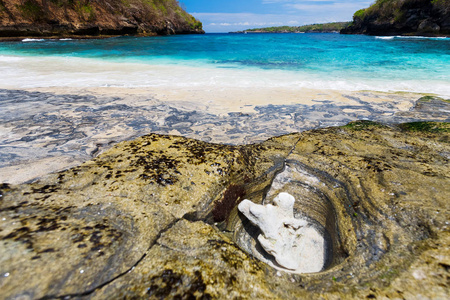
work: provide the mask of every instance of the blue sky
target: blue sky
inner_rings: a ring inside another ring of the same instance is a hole
[[[252,28],[287,25],[294,26],[317,23],[321,23],[341,21],[350,21],[355,11],[370,6],[375,0],[179,0],[182,6],[190,13],[203,22],[203,27],[206,32],[225,32],[234,31]]]

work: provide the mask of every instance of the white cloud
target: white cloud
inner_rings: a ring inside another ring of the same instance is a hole
[[[234,31],[258,27],[280,26],[284,24],[289,24],[296,25],[300,23],[300,20],[296,19],[296,15],[287,17],[286,15],[268,14],[238,13],[191,13],[193,16],[202,21],[204,29],[208,32],[223,32]]]
[[[361,5],[361,3],[338,3],[340,2],[318,4],[317,2],[308,2],[300,4],[287,4],[286,6],[292,9],[296,10],[300,12],[306,12],[313,13],[316,15],[337,15],[337,14],[341,15],[346,14],[350,16],[349,20],[353,14],[353,13],[362,8],[370,6],[368,5]]]
[[[203,28],[208,32],[223,32],[243,30],[251,28],[279,26],[285,25],[296,26],[317,23],[321,23],[343,21],[351,21],[353,14],[358,10],[370,6],[371,2],[366,0],[359,1],[355,0],[261,0],[261,4],[279,3],[283,8],[279,13],[271,14],[241,13],[191,13],[203,23]]]

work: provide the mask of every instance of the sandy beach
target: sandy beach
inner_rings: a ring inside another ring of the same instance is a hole
[[[214,143],[245,144],[263,141],[271,137],[316,128],[343,125],[351,121],[363,119],[392,123],[422,120],[448,120],[448,113],[439,117],[413,111],[415,102],[424,95],[413,93],[393,93],[369,91],[349,91],[284,88],[226,88],[212,89],[208,87],[175,87],[171,89],[163,87],[130,88],[108,87],[78,88],[54,87],[15,90],[11,89],[0,90],[2,112],[9,112],[1,116],[0,129],[0,182],[17,184],[38,178],[46,174],[70,168],[90,159],[117,143],[150,133],[178,135]]]

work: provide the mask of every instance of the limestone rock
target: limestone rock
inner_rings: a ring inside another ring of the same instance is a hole
[[[184,138],[151,134],[130,142],[121,143],[87,163],[29,184],[0,186],[0,291],[3,299],[75,298],[80,299],[165,299],[202,298],[309,299],[420,298],[449,299],[450,236],[448,196],[450,192],[450,125],[446,123],[415,122],[390,127],[371,122],[353,122],[346,126],[316,130],[273,138],[263,143],[244,146],[229,146],[206,143]],[[259,228],[251,224],[237,209],[239,202],[247,198],[253,203],[276,206],[280,192],[294,196],[294,219],[306,218],[325,237],[325,270],[312,274],[297,274],[275,268],[257,257]]]

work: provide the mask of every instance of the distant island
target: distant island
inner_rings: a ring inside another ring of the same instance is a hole
[[[409,35],[432,36],[450,36],[450,0],[378,0],[368,8],[359,10],[354,14],[352,23],[347,27],[342,29],[340,33],[347,34],[388,35]]]
[[[86,0],[0,0],[0,39],[18,39],[26,37],[44,38],[63,37],[103,37],[123,35],[137,35],[141,36],[198,33],[204,33],[201,22],[181,8],[177,0],[98,0],[94,1]]]
[[[351,22],[333,22],[331,23],[315,24],[300,26],[284,26],[261,28],[249,29],[241,31],[233,32],[234,33],[299,33],[303,32],[307,33],[314,32],[321,33],[340,32],[344,28],[345,28],[351,24]]]

